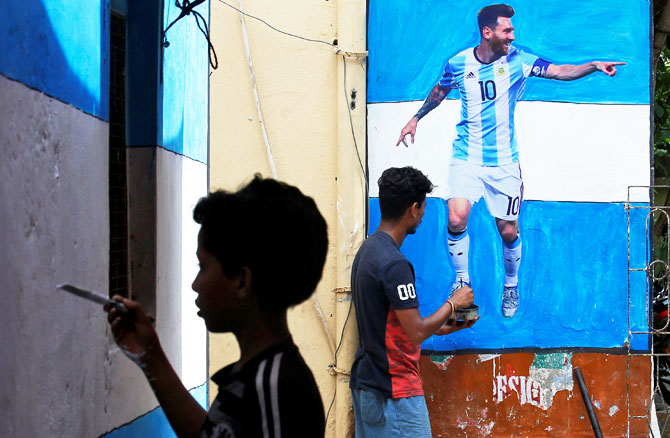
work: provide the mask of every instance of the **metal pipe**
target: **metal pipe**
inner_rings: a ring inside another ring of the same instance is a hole
[[[581,372],[580,367],[574,367],[574,372],[577,379],[578,385],[587,410],[590,421],[596,438],[601,438],[603,437],[590,397]]]

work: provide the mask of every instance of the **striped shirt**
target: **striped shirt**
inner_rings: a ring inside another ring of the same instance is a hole
[[[453,158],[470,162],[477,165],[494,166],[509,164],[518,161],[518,150],[514,127],[514,114],[517,101],[522,97],[525,86],[526,79],[531,76],[543,77],[550,63],[533,55],[511,47],[508,54],[489,64],[482,63],[477,57],[474,48],[469,48],[452,57],[447,63],[439,83],[443,88],[457,88],[461,96],[461,119],[457,126],[457,136],[453,144]]]
[[[325,428],[324,411],[320,395],[312,374],[292,340],[288,339],[267,349],[248,362],[237,372],[233,372],[234,363],[215,373],[212,379],[219,387],[219,393],[208,411],[206,420],[202,427],[202,438],[213,438],[257,437],[268,438],[293,437],[323,437]]]

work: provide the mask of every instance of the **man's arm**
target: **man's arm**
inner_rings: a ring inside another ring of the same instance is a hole
[[[442,336],[453,333],[460,330],[471,327],[479,320],[480,316],[477,316],[477,318],[470,320],[462,321],[458,321],[454,318],[450,316],[441,327],[437,330],[435,334],[439,336]]]
[[[137,302],[115,296],[116,301],[120,301],[129,309],[132,316],[121,318],[114,307],[107,307],[108,317],[115,340],[123,352],[134,362],[139,366],[144,373],[177,436],[182,437],[200,437],[200,429],[206,418],[206,412],[189,393],[170,364],[161,346],[157,335],[148,316]]]
[[[409,133],[411,136],[411,143],[413,144],[417,126],[419,120],[439,105],[445,98],[449,91],[448,89],[443,87],[437,83],[425,100],[423,105],[415,115],[402,130],[400,137],[396,145],[397,147],[402,142],[408,148],[405,138]]]
[[[397,310],[395,312],[409,339],[413,343],[418,345],[427,339],[432,335],[437,333],[449,317],[453,316],[453,311],[470,305],[473,301],[473,293],[471,287],[465,286],[454,292],[450,298],[434,313],[424,318],[421,317],[418,308],[412,308]]]
[[[579,65],[572,65],[568,64],[562,65],[556,65],[552,64],[548,66],[544,77],[546,78],[569,81],[581,78],[597,71],[601,71],[609,76],[613,76],[617,73],[616,65],[625,65],[625,62],[608,62],[595,61]]]

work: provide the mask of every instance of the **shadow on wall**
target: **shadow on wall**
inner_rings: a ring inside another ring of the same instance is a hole
[[[109,107],[109,4],[107,0],[66,3],[54,0],[26,0],[19,2],[5,2],[0,19],[0,43],[3,53],[0,57],[0,74],[21,82],[104,120],[108,120]]]

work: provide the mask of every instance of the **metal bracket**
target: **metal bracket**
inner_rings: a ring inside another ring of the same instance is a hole
[[[352,372],[337,367],[335,364],[329,364],[328,367],[328,371],[330,375],[335,376],[339,374],[350,376]]]
[[[368,56],[368,51],[348,51],[338,48],[336,48],[335,53],[337,55],[344,55],[345,57],[356,58],[367,58]]]

